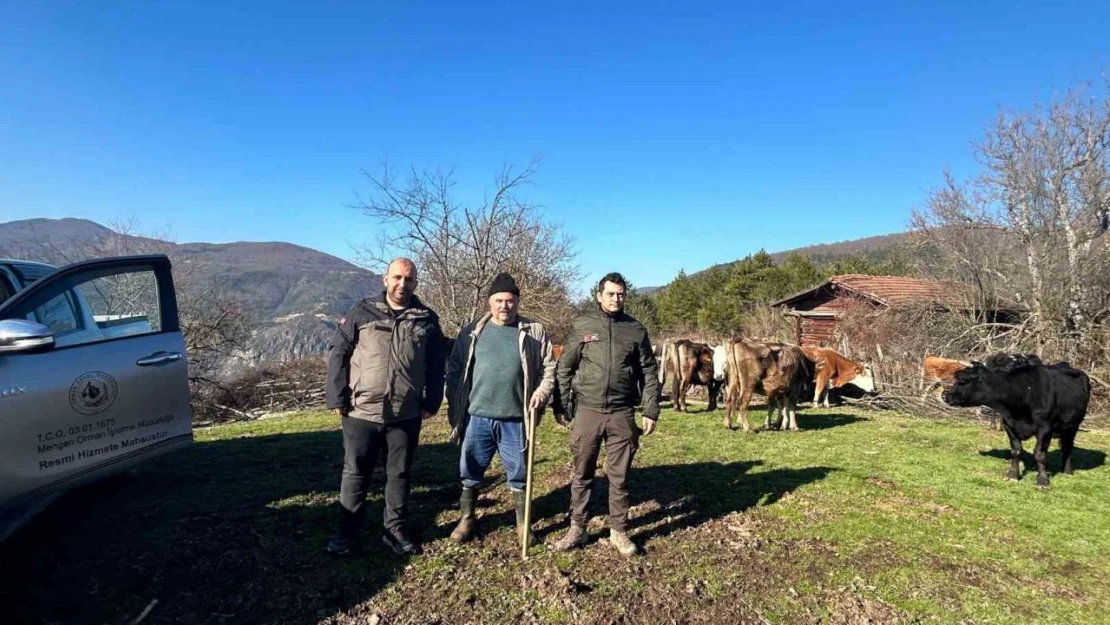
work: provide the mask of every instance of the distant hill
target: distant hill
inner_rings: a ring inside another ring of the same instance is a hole
[[[239,362],[228,362],[228,372],[241,364],[295,358],[323,352],[337,319],[343,316],[357,300],[381,288],[380,277],[344,260],[312,249],[284,242],[190,243],[180,244],[143,237],[121,236],[100,224],[84,219],[34,219],[0,224],[0,256],[60,264],[80,260],[91,249],[102,249],[106,240],[118,254],[143,253],[154,251],[165,253],[173,258],[175,275],[187,275],[189,283],[215,287],[238,296],[251,311],[253,335],[248,348]]]
[[[905,232],[889,234],[833,243],[813,245],[786,251],[771,253],[776,262],[780,262],[792,253],[797,253],[807,257],[815,263],[821,264],[849,257],[861,255],[872,261],[883,261],[888,259],[893,251],[897,249],[908,241],[910,234]]]
[[[780,263],[790,255],[796,253],[803,255],[816,264],[824,264],[851,257],[862,256],[872,262],[882,262],[890,259],[891,255],[908,241],[909,233],[902,232],[833,243],[817,244],[795,249],[770,253],[776,263]],[[638,288],[640,293],[651,294],[660,290],[662,286]],[[696,275],[713,267],[710,267],[691,274]],[[739,261],[733,261],[721,265],[728,266]]]

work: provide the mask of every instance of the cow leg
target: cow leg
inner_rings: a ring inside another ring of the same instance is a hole
[[[744,432],[750,432],[751,428],[748,416],[748,409],[753,393],[753,389],[749,387],[746,387],[741,390],[741,395],[739,399],[740,405],[740,419],[742,428]]]
[[[773,426],[773,417],[775,414],[778,407],[778,400],[775,398],[767,397],[767,415],[765,423],[764,430],[778,429]]]
[[[820,406],[819,405],[821,398],[827,379],[823,372],[818,372],[816,376],[815,385],[815,391],[813,401],[814,407]]]
[[[1074,447],[1074,442],[1078,428],[1063,432],[1060,437],[1060,446],[1062,454],[1062,473],[1066,475],[1072,475],[1073,471],[1071,463],[1071,458]]]
[[[1052,437],[1052,431],[1051,427],[1046,425],[1042,431],[1038,432],[1036,439],[1036,445],[1034,451],[1034,455],[1037,465],[1037,486],[1041,488],[1049,488],[1049,480],[1046,463],[1048,449],[1050,445]]]
[[[731,382],[727,388],[726,386],[725,407],[725,415],[724,424],[728,429],[732,430],[732,416],[735,409],[735,401],[737,398],[737,393],[732,390],[732,385]]]
[[[717,393],[719,389],[719,385],[711,381],[711,382],[707,384],[708,402],[707,412],[714,412],[717,408]]]
[[[793,398],[786,398],[786,402],[789,418],[789,429],[792,431],[798,431],[799,429],[796,419],[796,409],[797,401]]]
[[[1022,442],[1010,428],[1004,424],[1009,440],[1011,448],[1011,460],[1010,467],[1005,475],[1006,479],[1021,480],[1021,467],[1020,467],[1022,451]]]
[[[929,387],[925,389],[921,396],[921,400],[925,400],[930,394],[934,394],[934,392],[938,387],[942,386],[943,382],[938,380],[932,383]]]

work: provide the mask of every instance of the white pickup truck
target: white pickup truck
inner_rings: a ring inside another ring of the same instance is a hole
[[[163,255],[96,259],[59,268],[26,261],[0,260],[0,540],[5,539],[52,500],[75,486],[126,470],[146,459],[192,443],[192,430],[185,353],[169,260]]]

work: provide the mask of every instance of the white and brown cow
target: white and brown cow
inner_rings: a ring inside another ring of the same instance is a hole
[[[813,402],[816,406],[824,397],[823,404],[827,408],[829,404],[828,390],[838,389],[848,384],[852,384],[864,392],[874,392],[876,388],[871,366],[854,362],[834,350],[827,348],[803,348],[804,355],[815,367],[815,389]]]
[[[665,345],[660,375],[661,389],[665,383],[668,372],[672,375],[671,397],[675,409],[680,412],[687,412],[686,395],[691,385],[706,385],[708,397],[708,411],[714,411],[717,407],[717,396],[720,385],[714,375],[713,348],[707,344],[682,339]]]

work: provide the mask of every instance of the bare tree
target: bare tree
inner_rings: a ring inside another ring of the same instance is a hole
[[[920,240],[935,252],[924,270],[939,277],[956,278],[977,286],[981,295],[980,307],[987,311],[995,299],[1011,300],[1029,307],[1030,336],[1035,337],[1037,353],[1049,350],[1071,359],[1091,354],[1108,299],[1104,275],[1110,213],[1110,98],[1104,87],[1100,99],[1074,90],[1060,101],[1027,113],[1002,114],[975,149],[984,173],[962,184],[946,175],[945,186],[931,195],[925,208],[914,215],[913,224]]]
[[[522,200],[519,194],[533,180],[539,161],[534,161],[520,171],[506,165],[495,178],[493,193],[476,206],[460,205],[452,195],[453,172],[412,171],[404,182],[385,164],[380,175],[365,172],[373,193],[355,206],[385,228],[376,248],[363,248],[362,259],[381,265],[396,255],[408,255],[419,265],[420,296],[440,314],[445,331],[452,334],[486,309],[486,288],[498,272],[511,272],[520,287],[525,312],[556,330],[568,325],[572,309],[570,289],[579,276],[572,239],[555,224],[543,219],[538,206]]]

